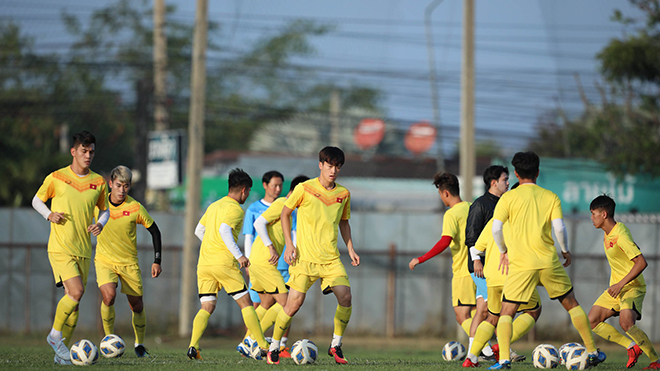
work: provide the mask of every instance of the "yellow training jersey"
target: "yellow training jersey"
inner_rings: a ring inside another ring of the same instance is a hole
[[[124,202],[116,207],[109,202],[110,217],[102,232],[97,238],[96,254],[95,258],[114,265],[132,265],[138,263],[137,248],[137,240],[136,225],[140,224],[147,228],[151,227],[154,222],[144,206],[128,195]]]
[[[451,251],[453,263],[452,264],[453,275],[456,277],[469,276],[470,274],[467,265],[468,253],[468,249],[465,243],[465,235],[468,212],[471,202],[463,201],[455,205],[445,212],[443,219],[442,236],[448,236],[453,239],[449,247]]]
[[[285,245],[283,230],[281,226],[280,217],[287,197],[280,197],[273,202],[261,215],[268,222],[267,227],[269,237],[276,251],[281,255]],[[250,262],[253,264],[269,265],[270,254],[269,250],[265,245],[260,235],[259,234],[253,243],[250,258]]]
[[[292,210],[298,208],[297,219],[297,248],[300,260],[320,264],[327,264],[340,257],[337,245],[338,227],[340,220],[348,220],[350,216],[350,192],[344,187],[336,183],[332,190],[325,189],[320,183],[318,177],[298,184],[284,205]]]
[[[220,227],[223,223],[231,227],[234,241],[237,241],[238,235],[242,227],[243,222],[244,212],[238,202],[230,197],[226,196],[221,199],[211,204],[202,217],[199,223],[205,226],[205,231],[200,251],[198,266],[219,265],[217,264],[226,265],[232,262],[236,263],[237,261],[227,247],[222,239],[219,231]]]
[[[508,222],[511,229],[510,239],[505,241],[508,250],[510,269],[516,271],[542,269],[552,267],[559,263],[558,255],[552,236],[552,220],[563,217],[560,200],[556,194],[535,184],[527,183],[503,194],[494,211],[493,218],[503,222]]]
[[[630,271],[634,264],[632,259],[642,254],[640,250],[634,241],[628,228],[623,223],[618,222],[610,232],[604,236],[604,248],[611,270],[610,286],[620,282]],[[641,272],[637,277],[625,286],[645,287],[645,281]]]
[[[506,279],[506,277],[499,268],[501,254],[493,238],[492,229],[493,219],[491,218],[482,231],[475,245],[475,248],[481,251],[485,252],[484,273],[488,288],[489,287],[503,286]],[[503,226],[503,232],[505,241],[510,240],[510,229],[507,222]]]
[[[69,165],[48,175],[37,193],[37,197],[44,202],[51,198],[51,212],[63,212],[66,220],[63,224],[50,223],[51,229],[48,244],[48,253],[58,253],[87,258],[91,258],[91,238],[87,228],[93,223],[95,206],[104,211],[108,209],[107,194],[107,186],[103,177],[90,170],[88,174],[81,177],[74,173]]]

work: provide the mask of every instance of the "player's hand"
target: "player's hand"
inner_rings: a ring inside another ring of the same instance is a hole
[[[353,250],[349,250],[349,255],[351,259],[351,264],[356,267],[360,265],[360,258],[358,254]]]
[[[570,252],[562,252],[563,258],[564,256],[565,261],[563,264],[564,267],[568,267],[571,263],[571,257],[572,257]]]
[[[98,223],[88,226],[87,231],[92,233],[94,236],[98,236],[101,232],[103,228],[103,226],[101,223]]]
[[[65,215],[64,213],[56,212],[52,212],[49,215],[47,220],[53,223],[58,224],[64,224],[64,223],[66,220]]]
[[[279,255],[272,244],[268,246],[270,253],[270,257],[268,261],[271,265],[277,265],[279,259]]]
[[[284,258],[286,262],[290,265],[292,265],[296,258],[295,249],[296,248],[291,248],[288,246],[287,246],[284,253]]]
[[[478,259],[473,261],[474,272],[475,276],[480,278],[484,278],[483,269],[483,264],[480,259]]]
[[[244,256],[241,256],[241,257],[237,259],[240,268],[245,268],[249,267],[250,263],[248,258]]]
[[[500,263],[498,268],[504,275],[508,275],[509,269],[509,264],[508,253],[504,253],[503,255],[501,252],[500,259]]]
[[[151,268],[151,272],[152,278],[157,278],[161,273],[162,272],[161,265],[157,263],[153,263]]]
[[[609,295],[613,298],[617,298],[619,295],[623,287],[623,285],[620,285],[620,282],[609,287],[607,291]]]
[[[415,268],[419,263],[419,259],[418,258],[414,258],[409,262],[409,266],[410,270],[414,270]]]

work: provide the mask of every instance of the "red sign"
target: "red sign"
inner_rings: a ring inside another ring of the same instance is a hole
[[[385,122],[379,119],[363,119],[354,130],[354,141],[359,148],[364,150],[378,145],[383,139],[385,132]]]
[[[410,126],[405,136],[404,143],[406,148],[411,152],[416,155],[426,152],[432,147],[436,139],[437,130],[434,126],[427,122],[422,122],[413,124]]]

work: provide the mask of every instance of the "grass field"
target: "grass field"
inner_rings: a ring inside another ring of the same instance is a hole
[[[313,339],[319,347],[320,357],[314,365],[297,366],[289,359],[282,359],[279,366],[268,365],[263,361],[257,361],[241,357],[234,349],[239,339],[202,338],[202,344],[204,361],[190,361],[185,355],[187,344],[186,340],[175,338],[161,340],[160,344],[147,344],[153,357],[138,359],[130,349],[123,357],[116,359],[101,358],[97,364],[90,367],[96,370],[134,370],[139,371],[162,370],[216,370],[220,369],[245,370],[275,369],[280,370],[299,370],[306,367],[315,370],[424,370],[462,370],[461,362],[447,362],[442,360],[440,350],[446,341],[439,339],[406,338],[400,339],[370,338],[349,338],[344,341],[343,347],[345,355],[349,361],[349,365],[336,365],[326,353],[328,345],[323,338]],[[53,364],[53,352],[43,339],[34,337],[19,337],[1,336],[0,341],[0,370],[49,370],[65,367]],[[608,357],[605,363],[598,366],[597,370],[624,370],[627,358],[624,348],[601,344]],[[515,349],[528,357],[527,361],[514,364],[513,370],[532,370],[531,351],[538,344],[526,343],[516,344]],[[643,355],[633,370],[640,370],[649,364],[648,358]],[[553,344],[558,348],[561,344]],[[491,363],[483,363],[487,367]]]

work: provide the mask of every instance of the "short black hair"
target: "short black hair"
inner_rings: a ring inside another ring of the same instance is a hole
[[[72,148],[76,148],[79,145],[88,146],[96,143],[94,135],[87,131],[83,131],[78,133],[73,134],[72,139]]]
[[[281,178],[283,182],[284,181],[284,177],[280,172],[273,170],[265,173],[262,178],[262,183],[264,183],[269,184],[271,179],[275,177]]]
[[[601,209],[607,212],[608,218],[614,218],[616,204],[614,200],[606,194],[603,194],[593,199],[590,205],[590,210],[597,210]]]
[[[345,159],[344,152],[340,148],[331,146],[325,146],[319,153],[319,162],[321,163],[326,162],[331,165],[340,167],[344,165]]]
[[[500,165],[492,165],[485,170],[483,175],[483,179],[486,186],[486,188],[490,188],[492,180],[498,180],[501,176],[503,172],[509,175],[508,168]]]
[[[514,156],[511,162],[515,170],[519,176],[523,179],[534,179],[538,175],[540,162],[539,157],[536,153],[532,151],[526,152],[517,152]]]
[[[455,196],[459,196],[460,192],[459,181],[456,175],[449,173],[445,172],[443,173],[439,173],[435,174],[434,178],[433,183],[439,190],[447,190],[451,195]]]
[[[304,175],[298,175],[291,181],[290,190],[289,189],[290,192],[294,190],[297,185],[310,179],[310,178]]]
[[[229,174],[228,179],[229,190],[231,191],[237,188],[251,188],[253,184],[251,177],[243,170],[239,168],[234,168],[236,169],[231,170]]]

